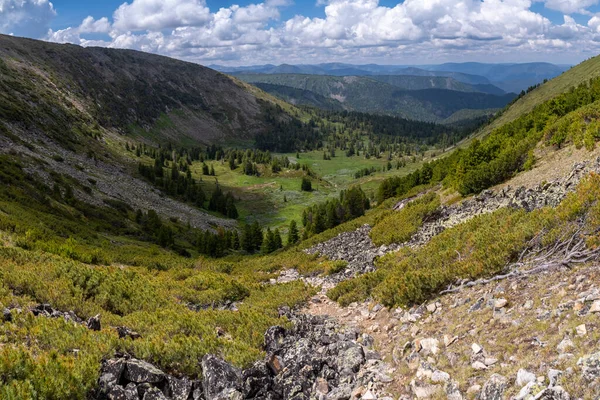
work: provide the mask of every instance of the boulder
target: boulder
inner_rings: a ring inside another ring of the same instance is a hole
[[[237,391],[241,391],[243,387],[242,374],[240,370],[232,366],[223,360],[213,355],[205,355],[202,360],[201,364],[203,373],[203,382],[205,399],[210,400],[221,399],[226,390],[231,389]],[[228,391],[226,395],[235,397],[235,394]]]
[[[589,381],[593,381],[599,377],[600,377],[600,352],[592,354],[583,357],[578,360],[577,365],[581,367],[582,372],[582,376]]]
[[[278,326],[274,326],[269,328],[266,332],[264,336],[264,342],[265,352],[270,353],[275,352],[280,349],[283,343],[285,338],[286,332],[285,328]]]
[[[570,400],[570,396],[563,388],[559,386],[554,386],[556,387],[548,388],[539,393],[535,396],[535,400]]]
[[[143,400],[168,400],[166,396],[157,388],[151,388],[145,392],[143,398]]]
[[[124,370],[125,366],[125,361],[122,359],[115,360],[109,360],[105,361],[102,367],[100,376],[98,384],[99,384],[99,388],[102,393],[107,394],[117,385],[120,380]]]
[[[11,312],[8,308],[4,308],[3,311],[3,321],[6,322],[11,322],[12,320],[12,316]]]
[[[184,377],[180,379],[175,378],[168,375],[167,374],[166,378],[168,385],[168,391],[169,397],[173,400],[187,400],[191,393],[193,385],[192,381]]]
[[[515,380],[517,387],[521,387],[531,382],[536,382],[536,375],[524,369],[519,369],[517,373],[516,382]]]
[[[96,331],[101,331],[100,314],[94,315],[96,316],[91,317],[87,320],[86,325],[88,329]]]
[[[165,378],[165,373],[153,365],[144,361],[135,359],[131,359],[126,362],[126,366],[124,374],[125,379],[132,382],[139,383],[161,383]]]
[[[478,400],[502,400],[508,385],[508,380],[504,376],[497,374],[493,374],[489,379],[483,386],[479,393]]]

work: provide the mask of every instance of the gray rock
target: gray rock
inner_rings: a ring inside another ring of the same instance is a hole
[[[169,397],[173,400],[187,400],[189,397],[192,390],[193,385],[192,381],[184,377],[180,379],[175,378],[167,375],[166,377],[168,385],[168,391]]]
[[[96,331],[100,331],[101,329],[100,314],[98,314],[94,316],[89,318],[86,324],[87,328]]]
[[[332,390],[326,395],[326,399],[329,400],[349,400],[352,395],[352,387],[348,384],[344,384],[337,387]]]
[[[126,366],[124,374],[124,377],[129,381],[137,383],[157,383],[162,382],[165,378],[165,373],[153,365],[144,361],[135,359],[131,359],[126,362]]]
[[[121,378],[125,367],[125,361],[121,359],[116,360],[109,360],[105,362],[102,368],[101,373],[98,384],[100,389],[103,394],[108,394],[111,390],[118,382]]]
[[[563,375],[563,371],[558,370],[554,369],[550,369],[547,374],[549,381],[549,387],[552,387],[557,385],[559,380],[562,376]]]
[[[205,355],[202,360],[203,379],[204,393],[206,400],[214,400],[220,398],[220,395],[227,389],[233,389],[239,391],[243,390],[242,374],[240,370],[232,366],[214,355]]]
[[[268,353],[274,352],[281,348],[285,337],[286,331],[284,327],[278,326],[274,326],[269,328],[266,332],[264,336],[265,350]]]
[[[11,312],[8,308],[4,308],[3,311],[3,321],[6,322],[11,322],[12,320],[12,316]]]
[[[106,397],[110,400],[128,400],[125,389],[123,387],[119,386],[113,386],[109,391]]]
[[[143,400],[168,400],[166,396],[157,388],[151,388],[145,392],[143,398]]]
[[[508,385],[508,380],[504,376],[497,374],[493,374],[487,382],[483,386],[478,396],[478,400],[502,400]]]
[[[516,379],[516,386],[521,387],[531,382],[536,382],[536,375],[524,369],[519,369]]]
[[[535,396],[534,400],[570,400],[570,396],[561,386],[556,386],[551,388],[547,388]]]
[[[591,381],[595,380],[596,378],[600,377],[600,352],[592,354],[583,357],[578,360],[577,365],[581,367],[582,371],[582,375],[586,380]]]

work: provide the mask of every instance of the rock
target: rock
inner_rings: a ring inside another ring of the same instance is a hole
[[[284,368],[284,364],[282,359],[281,357],[277,355],[272,354],[268,356],[267,357],[267,364],[273,373],[273,374],[277,375],[282,372]]]
[[[335,388],[328,393],[326,397],[327,400],[348,400],[351,398],[352,392],[352,387],[348,384],[343,384]]]
[[[264,336],[265,352],[270,353],[277,351],[281,346],[284,340],[286,333],[285,327],[278,326],[274,326],[269,328],[266,332]]]
[[[436,311],[437,307],[435,303],[431,303],[427,305],[426,308],[428,312],[433,313]]]
[[[590,313],[599,313],[600,311],[600,300],[597,300],[593,302],[589,310]]]
[[[420,339],[416,341],[416,348],[419,349],[419,352],[425,355],[431,354],[436,355],[439,351],[439,340],[432,338],[423,338],[425,339]]]
[[[169,395],[172,400],[187,400],[191,394],[193,386],[193,382],[186,378],[178,379],[170,376],[166,376],[168,384],[168,391]]]
[[[141,360],[131,359],[126,362],[124,374],[125,379],[132,382],[139,383],[157,383],[162,382],[165,378],[165,374],[153,365]]]
[[[599,377],[600,377],[600,352],[585,356],[579,359],[577,363],[578,366],[581,367],[582,373],[583,378],[589,381],[592,381]]]
[[[481,400],[502,400],[508,385],[508,381],[504,376],[497,374],[493,374],[489,379],[483,386],[479,394],[478,399]]]
[[[412,392],[416,398],[430,398],[434,396],[439,395],[444,389],[439,385],[434,385],[426,383],[420,381],[416,381],[412,380],[410,386]]]
[[[116,328],[116,329],[120,339],[130,338],[133,340],[141,338],[140,334],[124,326],[120,326]]]
[[[228,389],[241,390],[243,386],[242,378],[242,374],[240,370],[232,366],[214,355],[205,355],[202,359],[201,363],[203,374],[203,383],[205,399],[210,400],[220,399],[222,394]],[[231,395],[236,394],[227,392]]]
[[[521,387],[531,382],[536,382],[536,375],[524,369],[519,369],[517,373],[516,382],[515,380],[517,387]]]
[[[135,383],[129,383],[125,388],[125,395],[127,400],[139,400],[138,392],[137,387]]]
[[[554,386],[556,387],[548,388],[537,394],[534,399],[537,400],[570,400],[570,396],[563,388],[559,386]]]
[[[452,337],[448,335],[444,335],[444,337],[443,338],[445,347],[449,347],[450,346],[458,340],[458,336],[454,336]]]
[[[125,390],[123,387],[119,386],[113,386],[109,391],[107,395],[108,400],[128,400],[126,394]]]
[[[497,298],[494,302],[494,307],[498,309],[501,308],[503,308],[507,306],[508,302],[506,299],[502,298],[498,299]]]
[[[12,316],[11,312],[8,308],[4,308],[3,311],[3,321],[6,322],[11,322],[12,320]]]
[[[329,393],[329,386],[327,380],[323,378],[319,377],[315,382],[314,391],[318,396],[323,396]]]
[[[101,330],[100,315],[101,314],[98,314],[89,318],[87,321],[86,325],[90,330],[99,331]]]
[[[101,373],[98,384],[100,389],[102,393],[108,394],[114,386],[116,386],[122,375],[125,368],[125,361],[121,359],[116,360],[108,360],[104,362],[101,371]]]
[[[448,382],[450,379],[450,375],[447,373],[443,371],[437,370],[435,370],[431,376],[431,381],[435,383]]]
[[[168,400],[166,396],[157,388],[151,388],[145,392],[143,398],[143,400]]]
[[[527,300],[523,306],[524,309],[527,310],[531,310],[533,308],[534,302],[531,300]]]
[[[562,371],[554,369],[550,369],[547,374],[549,382],[549,387],[552,387],[557,385],[558,384],[558,380],[562,377],[563,373]]]
[[[473,343],[471,347],[472,349],[473,354],[477,355],[483,351],[483,348],[479,345],[475,343]]]
[[[484,370],[488,369],[488,366],[485,364],[479,361],[476,361],[471,364],[471,367],[476,370]]]
[[[483,362],[487,367],[494,365],[498,362],[498,359],[493,357],[486,357]]]
[[[260,397],[260,395],[264,395],[270,391],[273,383],[272,374],[269,366],[263,361],[257,362],[251,367],[243,371],[242,376],[244,384],[244,391],[247,397],[251,398],[256,397]]]
[[[562,354],[566,353],[570,350],[575,348],[575,346],[573,342],[568,338],[564,338],[559,344],[557,347],[558,352]]]
[[[474,385],[473,385],[468,388],[466,393],[469,394],[478,394],[481,389],[481,385],[476,384]]]
[[[376,396],[369,390],[368,390],[362,395],[361,399],[364,400],[377,400],[377,396]]]
[[[582,337],[587,335],[587,331],[586,326],[587,325],[583,324],[576,327],[576,332],[578,336],[582,336]]]

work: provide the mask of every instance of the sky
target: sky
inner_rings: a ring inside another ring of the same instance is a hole
[[[600,0],[261,0],[130,0],[126,2],[122,0],[0,0],[0,33],[33,38],[60,43],[133,49],[160,54],[207,65],[216,64],[233,66],[265,64],[314,64],[322,62],[369,63],[407,65],[473,61],[486,62],[520,62],[545,61],[560,64],[575,64],[600,53]]]

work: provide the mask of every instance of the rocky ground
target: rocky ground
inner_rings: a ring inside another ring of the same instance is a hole
[[[184,223],[189,222],[192,227],[206,230],[221,226],[232,228],[236,226],[236,221],[216,217],[167,196],[143,180],[133,177],[127,168],[134,169],[135,165],[126,165],[121,159],[118,163],[116,158],[106,156],[94,159],[85,154],[80,154],[68,151],[54,143],[44,136],[37,136],[30,132],[26,132],[19,138],[28,145],[11,143],[7,138],[0,137],[0,153],[9,152],[19,153],[27,158],[31,159],[31,164],[24,166],[26,171],[36,176],[50,187],[54,186],[54,180],[40,165],[48,165],[47,169],[75,180],[91,189],[90,193],[75,188],[74,193],[77,198],[89,204],[100,206],[106,206],[104,199],[121,200],[133,208],[145,211],[153,209],[163,216],[169,218],[175,218]],[[107,133],[106,142],[112,142],[117,140]]]

